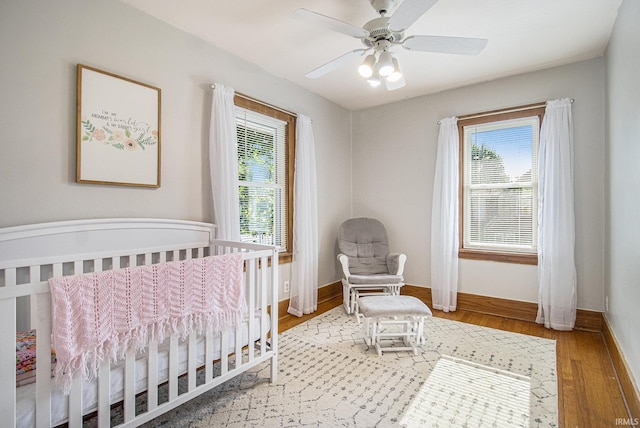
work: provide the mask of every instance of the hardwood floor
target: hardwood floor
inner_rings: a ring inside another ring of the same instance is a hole
[[[546,329],[538,324],[460,310],[448,313],[434,310],[434,316],[492,328],[556,340],[557,346],[557,374],[559,394],[559,426],[566,428],[589,428],[614,427],[623,425],[623,421],[629,418],[615,373],[601,333],[584,331],[563,332]],[[286,314],[280,318],[279,331],[284,331],[311,318],[342,304],[342,297],[338,296],[319,303],[317,313],[298,318]]]

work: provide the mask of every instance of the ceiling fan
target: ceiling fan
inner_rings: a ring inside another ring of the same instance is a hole
[[[318,78],[338,68],[355,57],[361,57],[370,52],[358,69],[360,75],[366,79],[373,86],[380,86],[383,81],[388,90],[396,90],[406,85],[396,57],[390,50],[399,45],[410,51],[444,53],[466,55],[479,55],[487,45],[488,39],[476,38],[418,35],[405,37],[405,31],[439,0],[404,0],[391,17],[387,17],[387,12],[395,6],[397,0],[368,0],[380,16],[367,22],[362,28],[306,9],[299,9],[293,12],[296,18],[360,39],[365,48],[353,50],[305,74],[307,78]]]

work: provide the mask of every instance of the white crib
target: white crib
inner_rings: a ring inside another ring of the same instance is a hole
[[[118,402],[119,415],[118,426],[138,426],[263,362],[270,361],[270,381],[275,382],[277,371],[277,315],[278,253],[273,246],[214,240],[215,226],[207,223],[173,220],[145,219],[98,219],[48,223],[0,229],[0,389],[3,397],[0,401],[0,420],[3,426],[26,426],[49,427],[67,423],[71,427],[79,427],[89,418],[102,427],[111,426],[113,404]],[[248,311],[243,325],[235,329],[199,337],[193,332],[185,342],[173,336],[161,344],[152,341],[145,353],[128,352],[125,360],[113,363],[103,362],[96,379],[75,381],[69,394],[64,394],[53,386],[51,375],[51,301],[47,279],[54,277],[173,261],[242,251],[245,262],[244,285]],[[16,331],[37,330],[35,384],[16,387]],[[141,394],[146,394],[146,404],[136,406]]]

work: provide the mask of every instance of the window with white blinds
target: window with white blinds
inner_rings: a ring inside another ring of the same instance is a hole
[[[248,109],[236,106],[236,125],[237,131],[241,238],[243,242],[251,242],[275,245],[282,251],[287,250],[287,171],[286,122]]]
[[[539,115],[497,121],[472,124],[462,126],[462,243],[462,249],[493,251],[505,253],[528,253],[535,254],[537,250],[537,233],[538,149],[540,122]]]

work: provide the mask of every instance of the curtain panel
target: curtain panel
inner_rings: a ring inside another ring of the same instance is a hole
[[[459,222],[458,204],[459,162],[459,137],[456,117],[451,117],[440,121],[433,193],[431,235],[431,284],[433,304],[434,308],[447,312],[456,310],[458,283],[458,270]]]
[[[305,116],[298,114],[296,128],[296,146],[294,192],[293,249],[293,258],[289,312],[297,317],[317,311],[318,267],[318,236],[317,213],[317,182],[314,140],[311,120]]]
[[[577,278],[575,264],[575,225],[573,180],[574,172],[574,148],[571,105],[570,100],[566,98],[547,102],[545,113],[541,128],[539,154],[539,186],[538,263],[539,303],[536,322],[557,330],[572,330],[575,324],[577,299],[576,288]]]
[[[216,83],[212,98],[209,144],[209,153],[211,184],[214,218],[214,222],[217,226],[217,239],[240,241],[240,225],[239,202],[237,140],[235,117],[234,89]]]

